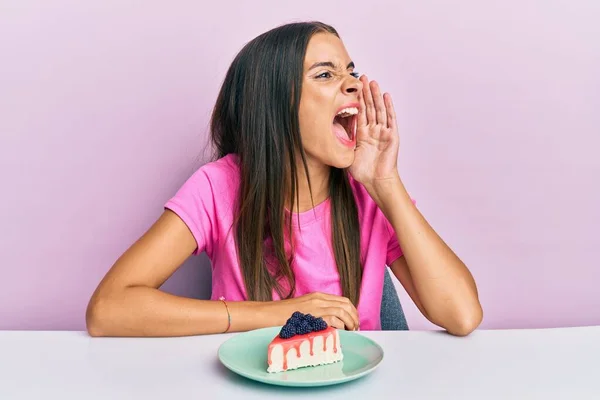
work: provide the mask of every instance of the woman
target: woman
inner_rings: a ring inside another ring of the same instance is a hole
[[[409,196],[396,169],[399,144],[396,117],[390,94],[382,95],[377,83],[355,73],[354,65],[335,29],[322,23],[293,23],[268,31],[247,44],[236,57],[226,75],[212,115],[211,136],[217,158],[198,170],[167,203],[163,214],[146,233],[117,260],[93,294],[87,310],[87,327],[91,336],[178,336],[242,331],[283,324],[294,311],[309,313],[340,329],[378,329],[384,271],[388,264],[424,316],[453,335],[466,335],[475,330],[483,317],[476,286],[467,268],[426,222]],[[157,288],[192,254],[206,252],[212,261],[212,300],[187,299],[163,292]]]

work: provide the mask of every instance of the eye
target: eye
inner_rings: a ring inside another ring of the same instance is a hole
[[[360,77],[360,73],[356,72],[353,72],[349,75],[353,76],[353,77],[358,79]]]
[[[333,75],[329,72],[324,72],[316,76],[316,78],[321,79],[325,78],[329,78]]]

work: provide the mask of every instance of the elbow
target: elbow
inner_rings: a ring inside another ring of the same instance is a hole
[[[89,303],[86,312],[86,330],[91,337],[100,337],[109,336],[108,331],[108,324],[109,320],[107,316],[107,308],[108,306],[106,300],[100,297],[93,297]]]
[[[478,328],[481,323],[483,319],[483,311],[480,305],[478,304],[469,310],[465,310],[456,317],[452,329],[448,329],[448,332],[454,335],[463,337],[469,335]]]

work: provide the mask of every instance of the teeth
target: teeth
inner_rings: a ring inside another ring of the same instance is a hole
[[[358,114],[358,108],[354,107],[348,107],[350,108],[346,108],[340,111],[336,116],[345,117]]]

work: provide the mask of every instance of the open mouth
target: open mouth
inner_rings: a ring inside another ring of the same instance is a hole
[[[343,143],[348,144],[354,144],[356,136],[357,117],[358,113],[358,108],[354,107],[348,107],[343,109],[334,117],[333,124],[333,130],[336,135]]]

